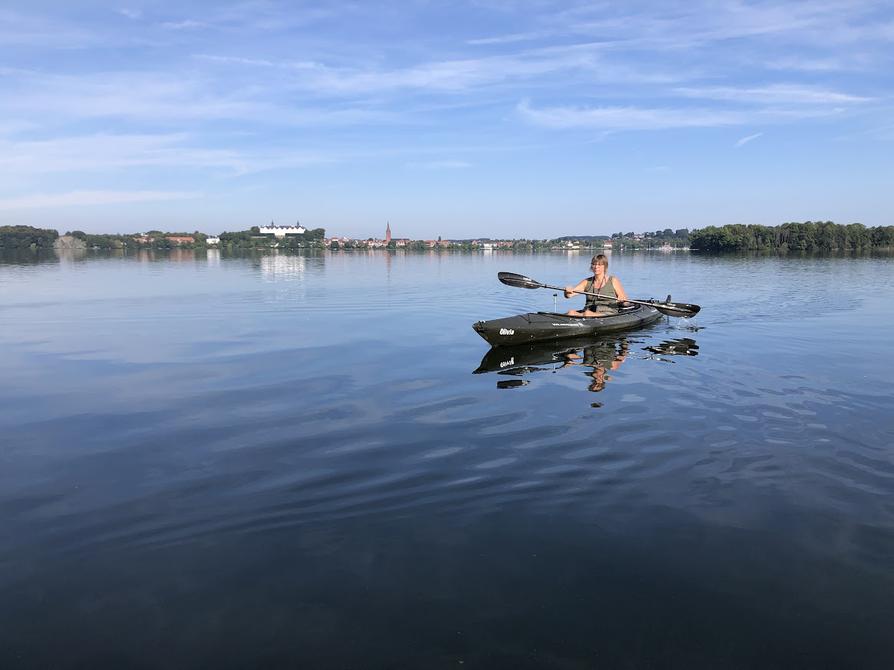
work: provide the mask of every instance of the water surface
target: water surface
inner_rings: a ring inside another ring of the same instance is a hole
[[[894,663],[894,474],[891,365],[894,286],[891,258],[613,254],[610,267],[634,297],[666,297],[703,306],[695,320],[666,319],[642,331],[526,352],[492,352],[470,327],[477,320],[554,307],[552,291],[513,289],[496,282],[496,271],[509,269],[560,286],[585,276],[589,258],[579,255],[325,253],[228,257],[213,251],[150,256],[6,257],[0,269],[0,667],[294,667],[339,668],[892,667]],[[557,298],[561,310],[580,303]]]

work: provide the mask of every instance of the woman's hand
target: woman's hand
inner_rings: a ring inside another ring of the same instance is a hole
[[[574,293],[574,291],[573,287],[566,286],[564,289],[564,296],[567,300],[568,299],[572,297]]]

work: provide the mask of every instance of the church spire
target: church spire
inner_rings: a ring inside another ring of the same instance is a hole
[[[390,222],[386,222],[385,242],[386,244],[390,242],[391,240],[391,235],[392,237],[390,226]]]

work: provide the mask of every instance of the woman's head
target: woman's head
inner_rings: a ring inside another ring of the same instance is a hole
[[[591,267],[595,272],[599,266],[600,267],[607,271],[608,265],[608,261],[607,257],[603,254],[599,254],[594,256],[591,260]]]

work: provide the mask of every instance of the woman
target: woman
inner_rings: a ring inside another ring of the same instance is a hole
[[[607,274],[608,266],[608,258],[601,253],[592,258],[591,265],[593,276],[580,281],[575,287],[566,286],[564,292],[565,298],[570,298],[576,293],[584,292],[599,293],[602,297],[587,295],[584,310],[571,310],[566,313],[571,316],[600,317],[616,313],[615,305],[628,299],[621,283],[616,277]]]

